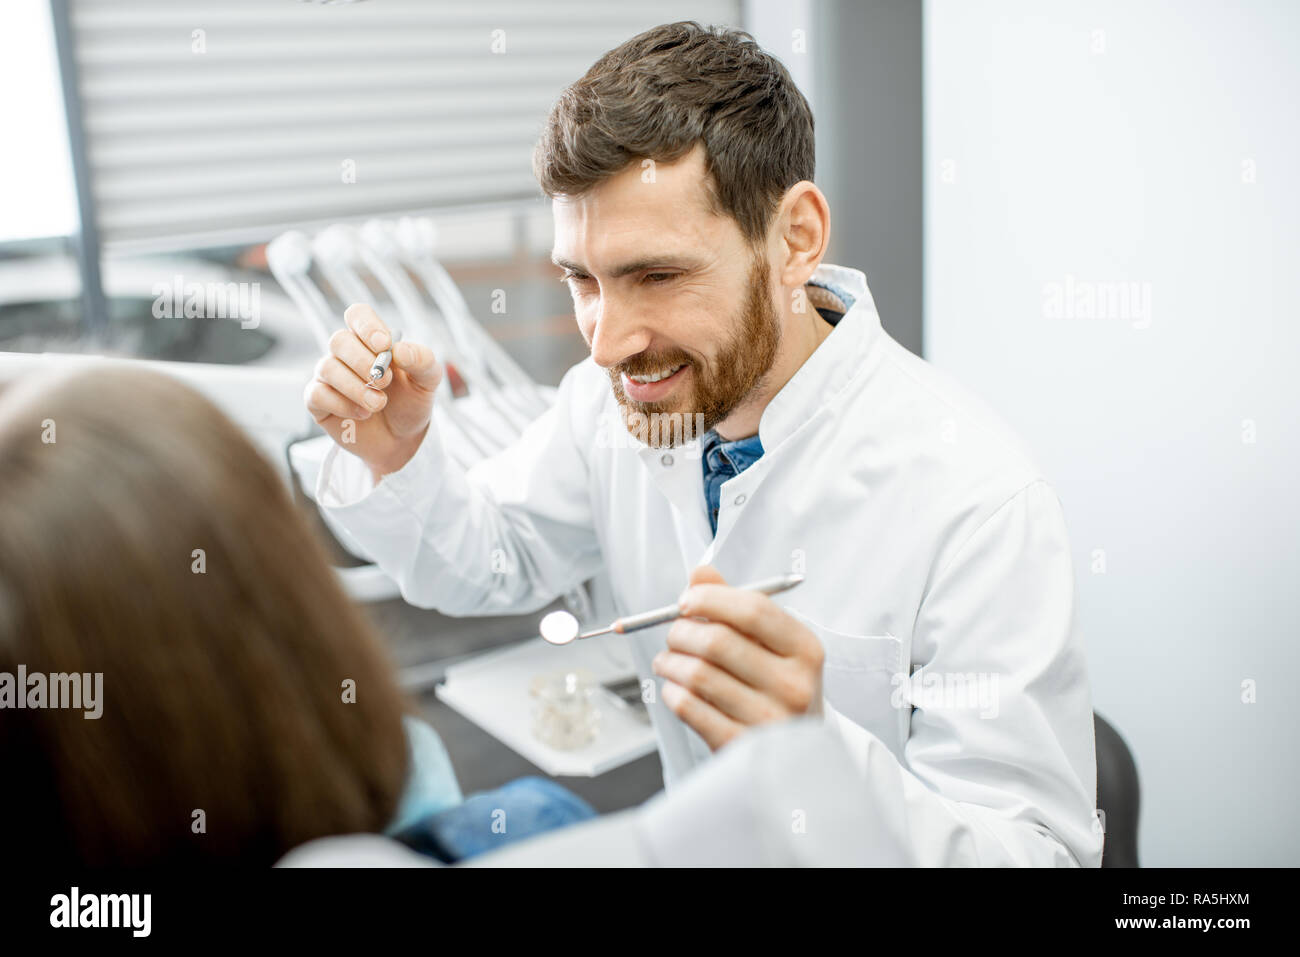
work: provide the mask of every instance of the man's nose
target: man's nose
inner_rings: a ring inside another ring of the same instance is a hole
[[[611,297],[602,297],[589,343],[593,361],[602,368],[611,369],[627,359],[645,350],[653,335],[633,310],[628,309]]]

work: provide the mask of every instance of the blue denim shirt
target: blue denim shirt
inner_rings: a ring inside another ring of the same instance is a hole
[[[729,442],[723,441],[716,431],[710,429],[702,438],[702,459],[704,475],[704,486],[710,522],[713,532],[717,533],[717,521],[720,508],[721,485],[759,459],[764,452],[758,435]]]
[[[758,434],[729,442],[723,440],[714,430],[708,430],[701,439],[704,488],[709,519],[712,530],[716,535],[722,484],[742,472],[760,458],[764,451]],[[841,288],[825,283],[809,283],[827,288],[851,309],[854,298]],[[833,327],[844,314],[827,308],[818,308],[818,312]]]

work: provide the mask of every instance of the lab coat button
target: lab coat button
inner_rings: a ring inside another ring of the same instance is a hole
[[[664,454],[661,458],[661,462],[663,466],[667,467],[672,466],[674,460],[672,454]]]
[[[734,500],[734,504],[738,506],[742,505],[746,500],[747,496],[744,494],[738,494]]]

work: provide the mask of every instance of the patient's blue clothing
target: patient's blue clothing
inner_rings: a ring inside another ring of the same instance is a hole
[[[597,814],[583,799],[550,779],[534,776],[514,780],[494,790],[473,794],[460,804],[432,815],[392,836],[412,849],[447,863],[454,863],[539,834],[593,818]]]
[[[410,758],[410,767],[405,790],[394,819],[384,833],[391,835],[432,814],[462,803],[463,797],[450,758],[440,737],[429,723],[409,715],[403,717]]]
[[[449,864],[521,839],[595,817],[597,813],[579,797],[551,780],[535,777],[520,778],[496,789],[463,797],[446,748],[437,733],[426,721],[407,715],[403,719],[411,760],[406,787],[393,820],[384,833],[427,855]]]

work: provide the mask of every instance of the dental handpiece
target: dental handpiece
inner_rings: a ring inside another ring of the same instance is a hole
[[[550,643],[560,645],[573,641],[611,633],[624,634],[672,621],[681,616],[681,606],[676,603],[641,613],[617,619],[607,627],[578,635],[578,620],[566,611],[552,612],[543,618],[540,628],[541,636]],[[803,574],[791,573],[740,586],[741,589],[771,595],[794,588],[804,580]]]
[[[394,332],[391,337],[392,341],[389,348],[384,350],[378,354],[370,369],[368,385],[373,385],[383,378],[393,359],[393,347],[402,340],[403,335],[400,329]]]

